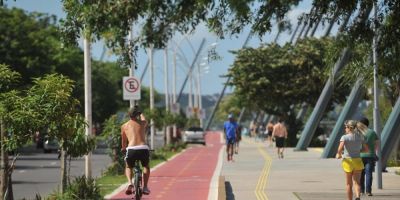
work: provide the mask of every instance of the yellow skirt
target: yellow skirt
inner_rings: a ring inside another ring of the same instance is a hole
[[[354,171],[356,170],[360,170],[364,169],[364,165],[361,158],[343,158],[342,162],[342,166],[344,171],[349,173]]]

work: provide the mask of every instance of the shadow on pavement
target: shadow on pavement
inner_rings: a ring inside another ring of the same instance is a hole
[[[59,165],[49,166],[34,166],[20,165],[16,165],[15,168],[17,170],[26,170],[41,169],[59,169],[60,167]]]
[[[225,185],[226,197],[227,200],[235,200],[235,196],[234,196],[231,183],[229,181],[225,181]]]
[[[37,183],[46,184],[58,184],[58,182],[49,182],[33,181],[12,181],[13,184],[39,184]]]

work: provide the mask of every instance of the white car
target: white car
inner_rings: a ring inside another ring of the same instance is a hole
[[[199,127],[191,127],[185,131],[184,132],[182,139],[183,139],[183,142],[188,143],[200,143],[204,145],[206,144],[205,139],[205,133],[203,129]]]

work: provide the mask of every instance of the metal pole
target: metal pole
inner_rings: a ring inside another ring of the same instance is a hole
[[[218,108],[219,104],[223,97],[227,86],[230,81],[231,77],[232,76],[229,76],[222,90],[218,99],[210,116],[207,123],[205,130],[209,130],[211,124],[213,120],[215,113]],[[250,31],[243,45],[242,44],[242,48],[246,47],[246,46],[250,39],[252,35],[252,31],[251,33]]]
[[[307,38],[308,33],[313,25],[313,20],[312,22],[311,15],[313,13],[310,13],[310,15],[308,19],[308,23],[307,26],[308,24],[307,28],[306,28],[303,36],[300,36],[300,38],[305,39],[303,38]]]
[[[344,131],[344,127],[343,125],[346,119],[352,118],[350,117],[354,115],[354,114],[358,107],[358,105],[362,98],[364,94],[364,88],[362,87],[363,83],[361,79],[359,78],[353,87],[353,88],[338,118],[333,130],[332,131],[329,137],[329,139],[322,153],[321,158],[332,158],[334,157],[336,152],[339,145],[339,141],[341,136]],[[371,63],[371,59],[367,59],[369,60],[364,64],[369,66]]]
[[[313,15],[315,11],[315,7],[312,7],[309,14],[308,15],[305,21],[303,22],[305,22],[305,26],[307,26],[307,29],[306,27],[305,31],[303,36],[301,31],[301,33],[298,37],[298,39],[302,38],[306,38],[309,31],[312,26],[312,15]]]
[[[196,63],[200,53],[204,45],[205,41],[204,37],[203,39],[194,59],[187,75],[185,79],[183,84],[182,85],[180,92],[177,98],[177,101],[175,102],[179,102],[179,101],[181,97],[186,84],[190,75],[191,74],[194,67]]]
[[[154,66],[153,53],[153,48],[152,46],[147,50],[149,51],[150,75],[150,111],[154,111]],[[155,126],[154,121],[152,118],[150,121],[150,140],[151,138],[150,144],[150,148],[153,149],[154,149],[154,142]]]
[[[189,78],[189,89],[188,102],[188,106],[190,110],[189,109],[190,113],[189,112],[190,116],[191,117],[193,116],[191,116],[193,109],[193,97],[192,99],[193,91],[193,85],[192,87],[193,81],[192,71],[190,71]]]
[[[346,16],[338,30],[338,32],[343,32],[346,28],[351,16],[351,12],[349,12]]]
[[[142,73],[140,78],[140,82],[142,82],[145,75],[147,71],[149,64],[149,60],[147,60],[145,67]]]
[[[316,20],[315,25],[312,30],[310,34],[310,37],[313,37],[317,29],[322,18],[322,15],[319,15],[317,21]]]
[[[347,64],[350,57],[350,51],[347,47],[343,49],[342,54],[335,64],[333,71],[333,76],[328,79],[318,100],[303,130],[300,137],[295,149],[297,151],[302,151],[307,150],[308,145],[309,145],[317,127],[324,113],[326,107],[333,92],[335,80],[338,75],[339,71]]]
[[[135,61],[134,57],[133,52],[130,52],[130,56],[132,61],[131,65],[129,69],[129,75],[130,77],[134,76]],[[128,45],[130,45],[130,42],[133,41],[133,25],[131,25],[128,35]],[[130,101],[129,99],[130,104],[130,108],[133,108],[135,105],[135,100],[131,99]]]
[[[282,31],[280,28],[280,25],[283,23],[282,20],[279,20],[278,25],[278,31],[274,40],[274,43],[277,43],[279,37]]]
[[[170,105],[169,100],[169,78],[168,61],[168,48],[165,48],[164,51],[164,81],[165,99],[165,103],[166,111],[168,114]],[[169,125],[166,125],[165,128],[166,140],[166,144],[170,144],[171,143],[170,130]]]
[[[305,29],[307,25],[307,21],[306,16],[303,16],[304,20],[303,18],[303,25],[300,31],[299,35],[298,35],[296,40],[294,40],[294,43],[301,38],[302,34],[303,34],[304,30]]]
[[[296,146],[295,150],[298,151],[306,150],[311,141],[311,140],[320,121],[333,92],[333,87],[337,76],[340,70],[347,64],[350,57],[350,49],[347,47],[342,50],[342,54],[335,64],[332,74],[332,78],[331,76],[326,83],[322,92],[315,106],[313,111],[306,124],[301,134],[301,136]],[[360,23],[365,22],[369,15],[372,8],[373,7],[369,6],[368,7],[361,9],[356,19],[356,23]]]
[[[400,98],[399,96],[389,116],[381,133],[380,144],[381,153],[381,157],[379,157],[382,163],[386,163],[392,151],[395,150],[395,144],[400,137]]]
[[[381,125],[380,121],[379,104],[379,89],[378,85],[379,79],[378,74],[378,70],[377,43],[377,14],[378,10],[376,2],[374,0],[374,21],[375,19],[373,26],[374,30],[373,45],[373,63],[374,71],[373,69],[374,79],[374,106],[373,113],[374,117],[373,118],[374,130],[376,133],[379,139],[381,138]],[[381,159],[379,159],[376,166],[376,170],[377,186],[378,189],[382,189],[382,164]],[[379,158],[383,158],[381,156],[382,152],[381,151],[382,147],[379,147],[377,153]]]
[[[198,88],[197,86],[198,98],[198,115],[200,126],[201,127],[203,127],[203,120],[201,115],[202,113],[202,102],[201,85],[201,81],[200,77],[201,73],[200,69],[200,65],[198,65],[197,80],[197,84]]]
[[[238,118],[237,123],[240,124],[243,117],[245,110],[246,112],[246,107],[242,107],[241,111]]]
[[[174,106],[177,106],[176,95],[176,80],[177,82],[176,77],[177,76],[176,69],[176,48],[174,49],[173,64],[173,92],[172,99]],[[176,138],[177,136],[177,127],[175,123],[173,126],[173,137]]]
[[[295,29],[291,37],[290,42],[291,43],[292,43],[294,39],[299,27],[301,26],[303,18],[299,18],[301,19],[299,20]]]
[[[89,36],[84,36],[84,42],[83,40],[84,46],[84,77],[85,99],[85,119],[87,123],[85,130],[86,137],[91,137],[92,135],[92,96],[91,75],[91,63],[90,42],[90,38],[87,37]],[[86,178],[91,178],[91,157],[92,153],[90,151],[85,157],[85,174]]]
[[[337,19],[339,14],[338,9],[336,9],[335,13],[331,21],[328,26],[328,27],[325,32],[323,37],[325,37],[329,36],[330,33],[333,27],[333,26]]]

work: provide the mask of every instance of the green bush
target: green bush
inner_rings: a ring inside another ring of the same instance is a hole
[[[57,193],[56,195],[49,198],[50,199],[65,200],[78,199],[93,200],[102,199],[102,197],[100,194],[99,186],[96,183],[94,179],[90,178],[88,179],[84,176],[79,176],[81,177],[76,177],[74,181],[68,185],[68,186],[64,194]]]
[[[387,162],[387,167],[396,167],[400,166],[400,161],[397,160],[393,158],[390,158]]]
[[[125,166],[124,162],[116,162],[112,164],[111,164],[104,173],[104,175],[108,176],[109,175],[117,175],[124,174],[125,170]]]

